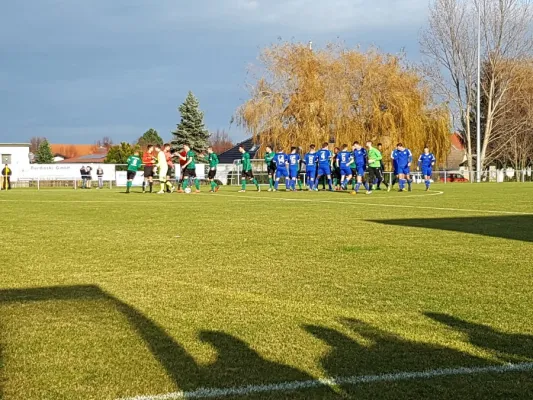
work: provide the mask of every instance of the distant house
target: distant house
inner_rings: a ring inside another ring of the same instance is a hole
[[[55,153],[54,156],[54,163],[60,162],[66,159],[67,157],[59,153]]]
[[[103,163],[105,159],[107,156],[107,151],[103,152],[104,153],[89,154],[77,157],[65,159],[64,160],[59,162],[60,163],[71,164],[92,164]]]
[[[50,145],[53,155],[57,154],[62,156],[66,159],[92,154],[99,152],[99,148],[94,144],[52,144]]]
[[[239,151],[239,147],[243,146],[246,151],[249,152],[252,159],[256,158],[256,157],[261,146],[255,144],[252,138],[250,138],[240,143],[228,150],[218,155],[220,164],[232,164],[236,160],[240,160],[242,156]]]
[[[450,138],[451,142],[451,147],[446,160],[445,168],[448,170],[459,170],[466,163],[467,159],[465,148],[461,136],[457,133],[453,133]]]

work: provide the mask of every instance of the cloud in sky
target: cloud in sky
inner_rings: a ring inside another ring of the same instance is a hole
[[[7,2],[2,8],[0,19],[0,117],[4,123],[0,141],[26,140],[35,135],[46,135],[52,141],[75,142],[92,142],[102,136],[113,136],[115,140],[132,140],[150,127],[156,127],[166,139],[180,118],[176,110],[190,89],[198,96],[210,129],[227,128],[232,114],[247,96],[243,88],[246,65],[255,61],[259,48],[276,41],[277,36],[304,42],[311,39],[317,46],[341,37],[349,46],[375,44],[390,52],[406,47],[415,57],[418,51],[417,32],[426,19],[427,0],[332,0],[326,1],[294,0],[197,0],[186,4],[173,0],[160,0],[153,2],[145,0],[27,0],[23,2]],[[237,131],[238,139],[244,134]]]

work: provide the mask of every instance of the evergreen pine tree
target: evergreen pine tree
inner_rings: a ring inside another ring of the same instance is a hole
[[[48,141],[45,138],[40,144],[38,148],[37,152],[35,156],[36,163],[41,164],[49,164],[54,163],[54,157],[50,146]]]
[[[151,128],[145,132],[137,141],[137,143],[141,148],[145,148],[146,146],[151,144],[154,145],[159,144],[157,145],[162,145],[164,144],[163,140],[158,133],[156,129]]]
[[[209,133],[205,128],[203,119],[204,115],[200,110],[197,98],[189,91],[188,95],[184,103],[178,108],[181,115],[181,120],[177,127],[176,131],[172,132],[173,136],[173,140],[171,141],[172,147],[175,150],[181,149],[184,143],[189,143],[192,150],[199,154],[206,151],[208,145]]]

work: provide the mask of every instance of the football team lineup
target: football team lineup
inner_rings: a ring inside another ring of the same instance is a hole
[[[305,183],[307,191],[317,191],[321,179],[325,191],[327,182],[329,191],[346,191],[351,183],[351,194],[356,195],[363,185],[367,195],[372,194],[373,190],[381,190],[382,184],[389,192],[397,182],[401,193],[407,188],[411,193],[413,181],[411,174],[413,155],[402,143],[398,143],[390,156],[393,169],[391,182],[387,183],[384,176],[385,170],[381,142],[374,149],[372,141],[366,142],[366,149],[356,140],[350,150],[347,144],[337,147],[331,153],[328,142],[323,143],[319,151],[314,144],[309,146],[309,152],[301,156],[298,148],[293,146],[288,155],[281,146],[274,151],[272,146],[266,146],[264,158],[269,182],[268,192],[278,191],[281,178],[285,181],[286,191],[296,191],[296,184],[302,191]],[[195,193],[200,193],[200,182],[196,173],[197,155],[186,142],[180,150],[172,151],[169,143],[162,145],[148,145],[141,159],[138,150],[127,159],[127,184],[126,193],[129,193],[138,170],[144,168],[144,180],[142,186],[143,193],[153,191],[154,177],[158,177],[161,187],[158,194],[173,193],[176,189],[171,181],[175,168],[174,159],[179,158],[180,178],[177,185],[178,192],[192,193],[191,187],[194,183]],[[261,187],[254,175],[251,157],[242,144],[238,151],[243,155],[239,163],[242,168],[242,183],[240,192],[246,192],[247,182],[253,183],[257,191],[261,191]],[[426,191],[430,190],[436,158],[427,145],[417,162],[417,170],[421,169]],[[211,194],[219,191],[219,185],[216,180],[219,158],[209,146],[205,157],[209,169],[208,176]]]

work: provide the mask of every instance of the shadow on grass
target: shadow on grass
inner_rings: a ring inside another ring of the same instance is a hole
[[[466,335],[470,343],[478,347],[483,348],[492,352],[501,360],[507,362],[520,362],[533,361],[533,335],[521,334],[511,334],[498,331],[489,326],[470,322],[446,314],[438,313],[428,313],[423,314],[428,317]]]
[[[533,242],[533,216],[527,215],[512,215],[510,216],[468,217],[460,218],[439,218],[417,219],[370,220],[367,222],[406,227],[411,227],[442,230],[460,232],[493,237],[516,240],[527,242]]]
[[[153,356],[165,370],[167,375],[179,389],[187,391],[205,387],[229,387],[299,380],[309,380],[314,378],[298,369],[264,359],[245,342],[227,333],[216,331],[199,331],[199,340],[212,346],[217,354],[216,360],[210,365],[199,365],[183,346],[167,333],[165,329],[130,305],[101,290],[97,285],[54,287],[5,290],[0,290],[0,305],[15,303],[22,305],[32,302],[43,302],[69,300],[100,300],[109,301],[126,318],[133,329],[143,340]],[[2,383],[5,377],[0,374],[0,398],[2,398]],[[67,321],[72,324],[77,321]],[[0,357],[0,367],[3,362]]]

